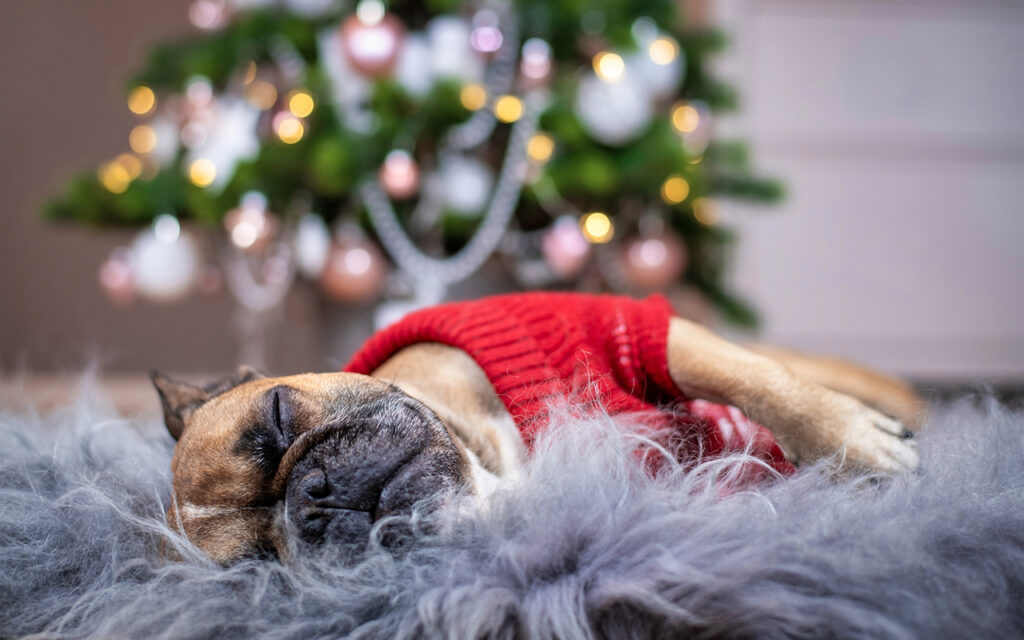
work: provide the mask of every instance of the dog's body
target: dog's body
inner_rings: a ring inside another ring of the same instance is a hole
[[[783,473],[793,463],[842,453],[848,466],[889,471],[916,467],[917,455],[902,424],[841,391],[851,393],[912,426],[920,416],[920,405],[904,384],[845,363],[761,348],[771,358],[726,342],[700,327],[670,315],[664,302],[559,294],[527,294],[440,308],[408,320],[373,339],[353,361],[352,373],[314,374],[266,379],[244,369],[236,379],[204,389],[155,376],[169,430],[179,441],[173,463],[175,497],[167,518],[213,559],[227,563],[261,548],[286,553],[290,537],[310,542],[364,540],[374,522],[387,515],[406,513],[416,501],[459,488],[484,495],[500,478],[515,475],[535,430],[544,426],[539,401],[554,402],[527,384],[565,391],[615,410],[642,410],[673,396],[735,406],[772,432],[746,442],[747,448]],[[493,321],[506,328],[483,347],[462,337]],[[552,319],[545,338],[528,335],[536,318]],[[571,363],[571,371],[550,362]]]

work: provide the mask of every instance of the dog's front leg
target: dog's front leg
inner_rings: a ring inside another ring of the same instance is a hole
[[[855,467],[891,471],[916,468],[919,462],[916,448],[901,423],[870,408],[851,397],[831,390],[799,377],[782,364],[721,339],[700,326],[679,318],[671,318],[668,337],[668,367],[672,379],[685,395],[740,407],[753,419],[772,430],[789,458],[794,462],[809,461],[839,453],[844,462]]]

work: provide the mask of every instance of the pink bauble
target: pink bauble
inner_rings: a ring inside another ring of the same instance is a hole
[[[675,282],[683,272],[687,263],[686,249],[679,237],[669,231],[659,236],[635,238],[627,243],[624,249],[622,259],[624,272],[629,282],[636,288],[642,290],[650,290],[661,289]]]
[[[343,302],[359,302],[373,298],[381,291],[387,272],[386,262],[377,247],[364,238],[355,235],[341,234],[332,245],[323,271],[320,278],[320,284],[325,294],[332,299]]]
[[[130,253],[127,249],[121,248],[114,250],[108,259],[99,268],[99,282],[104,292],[111,301],[120,305],[127,305],[134,301],[136,292],[132,269]]]
[[[416,194],[419,188],[420,180],[420,173],[416,162],[408,152],[401,150],[394,150],[388,153],[379,171],[379,180],[382,187],[391,198],[398,200],[402,200],[410,198]]]
[[[573,217],[564,216],[559,218],[543,236],[541,242],[541,250],[545,260],[555,274],[564,279],[570,279],[581,271],[590,255],[590,244],[581,233],[578,223]]]
[[[396,63],[403,41],[405,29],[401,21],[391,13],[386,13],[377,23],[371,24],[361,21],[358,16],[352,15],[345,19],[341,26],[342,44],[345,55],[351,66],[364,76],[377,77],[390,73]]]

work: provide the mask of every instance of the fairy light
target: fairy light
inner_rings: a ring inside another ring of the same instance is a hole
[[[460,92],[460,100],[462,105],[468,110],[474,111],[482,108],[486,105],[487,99],[487,91],[481,84],[470,84],[463,87]]]
[[[621,56],[615,53],[604,51],[594,56],[592,62],[595,72],[600,79],[606,82],[614,82],[620,79],[623,75],[625,71],[625,63]]]
[[[142,172],[143,166],[141,161],[135,156],[131,154],[125,153],[116,157],[114,162],[123,167],[129,176],[129,180],[133,180],[139,177]]]
[[[291,113],[299,118],[305,118],[311,114],[315,106],[314,98],[306,91],[297,90],[288,95],[288,108]]]
[[[509,95],[505,95],[498,99],[494,106],[494,111],[497,118],[504,123],[512,123],[520,119],[523,113],[523,103],[519,98]]]
[[[157,216],[154,220],[152,227],[153,233],[157,240],[164,244],[172,244],[177,241],[181,234],[181,229],[179,220],[173,215],[168,213],[164,213]]]
[[[154,108],[156,101],[155,94],[148,86],[140,85],[131,91],[127,99],[127,104],[130,111],[137,115],[143,115],[149,112]]]
[[[383,3],[378,0],[364,0],[358,3],[356,10],[356,15],[359,21],[367,26],[375,26],[383,20],[386,11]]]
[[[673,205],[683,202],[688,196],[690,191],[690,187],[687,181],[681,176],[674,175],[665,180],[661,188],[661,197],[667,203]]]
[[[532,161],[539,164],[547,162],[553,154],[555,146],[554,139],[549,135],[545,133],[538,133],[531,137],[527,144],[527,154]]]
[[[258,67],[257,63],[251,59],[247,65],[245,74],[243,78],[243,84],[248,85],[252,83],[256,78]]]
[[[698,110],[692,105],[684,103],[679,103],[673,107],[671,114],[671,119],[673,127],[680,133],[690,133],[697,129],[700,123],[700,115]]]
[[[126,168],[116,161],[105,163],[98,168],[97,176],[102,186],[112,193],[117,194],[124,193],[128,188],[131,182],[130,174]]]
[[[701,197],[693,200],[693,211],[695,219],[702,224],[709,226],[713,225],[719,220],[719,215],[713,201],[705,197]]]
[[[262,110],[270,109],[277,102],[277,88],[272,84],[265,81],[254,81],[247,87],[246,94],[246,98],[251,105]]]
[[[149,153],[155,148],[157,141],[157,137],[154,129],[147,125],[138,125],[132,129],[129,135],[129,146],[136,153],[145,155]]]
[[[305,128],[301,120],[289,114],[281,113],[281,117],[275,118],[274,125],[275,132],[280,140],[288,144],[293,144],[301,140],[305,132]]]
[[[678,55],[678,45],[671,39],[663,36],[658,38],[651,42],[648,48],[648,55],[656,64],[663,65],[667,65],[674,61]]]
[[[200,187],[206,187],[212,184],[216,178],[217,172],[216,167],[212,161],[206,158],[199,158],[191,163],[189,167],[189,178],[192,183]]]
[[[609,242],[614,237],[614,228],[611,220],[608,215],[602,212],[596,211],[585,214],[580,220],[580,229],[585,238],[590,242],[596,244],[601,244]]]

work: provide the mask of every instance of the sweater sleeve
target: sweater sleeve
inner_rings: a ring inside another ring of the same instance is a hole
[[[603,333],[611,337],[607,347],[612,371],[619,383],[629,393],[650,399],[678,398],[681,394],[668,372],[667,347],[669,322],[674,313],[669,303],[663,296],[656,294],[642,300],[617,297],[605,298],[610,313],[603,314],[605,325]]]

